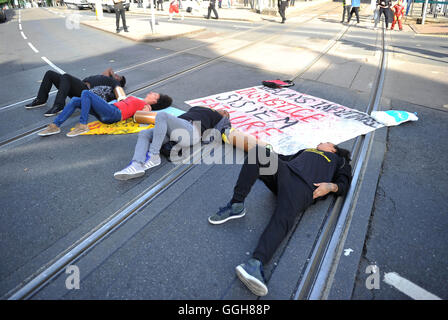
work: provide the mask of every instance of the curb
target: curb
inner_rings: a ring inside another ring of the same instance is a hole
[[[138,42],[142,42],[149,43],[147,42],[165,41],[193,34],[202,32],[206,30],[206,28],[199,28],[195,30],[175,34],[167,35],[160,34],[152,35],[144,35],[141,37],[136,37],[129,35],[125,33],[118,33],[111,31],[105,29],[85,21],[82,21],[81,24],[85,25],[85,26],[105,32],[124,38],[134,41]]]

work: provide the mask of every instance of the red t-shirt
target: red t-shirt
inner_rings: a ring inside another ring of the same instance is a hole
[[[125,99],[115,103],[114,104],[117,108],[121,110],[122,117],[122,121],[123,120],[127,119],[133,116],[138,110],[142,110],[146,104],[145,101],[135,97],[131,96],[130,96]]]

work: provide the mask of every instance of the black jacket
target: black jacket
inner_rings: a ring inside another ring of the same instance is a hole
[[[317,188],[314,183],[330,182],[338,185],[338,191],[334,194],[339,195],[345,195],[349,188],[352,177],[352,169],[350,164],[343,158],[334,153],[321,151],[316,149],[303,149],[293,155],[280,157],[282,160],[286,161],[288,166],[294,173],[300,177],[314,190]]]

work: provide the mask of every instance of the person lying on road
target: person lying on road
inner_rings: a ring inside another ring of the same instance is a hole
[[[37,134],[41,136],[47,136],[59,133],[61,124],[67,120],[72,115],[76,108],[81,108],[81,113],[79,122],[71,132],[67,133],[67,137],[73,137],[89,131],[88,122],[88,117],[89,113],[93,115],[100,121],[107,124],[113,123],[128,119],[134,115],[136,111],[141,110],[147,111],[164,109],[171,105],[173,99],[167,95],[151,92],[143,100],[132,96],[130,96],[121,101],[110,104],[94,93],[88,90],[84,90],[80,98],[74,97],[70,102],[48,127]]]
[[[349,151],[342,149],[331,143],[321,143],[314,149],[304,149],[291,156],[284,156],[271,153],[269,149],[258,147],[253,148],[248,152],[256,152],[253,165],[248,162],[249,155],[242,167],[230,202],[215,214],[209,217],[208,221],[213,225],[221,224],[229,220],[243,217],[246,213],[244,202],[254,184],[258,178],[277,196],[277,205],[268,225],[258,241],[258,245],[249,261],[236,267],[236,273],[239,278],[255,295],[262,296],[266,295],[268,291],[263,271],[263,266],[270,261],[277,248],[293,226],[296,218],[317,199],[325,196],[330,193],[338,195],[345,195],[349,188],[352,176]],[[261,163],[259,156],[267,153],[270,161],[278,160],[277,170],[262,175],[261,170],[271,165]]]
[[[114,73],[113,68],[109,68],[100,75],[94,75],[87,77],[82,80],[66,73],[62,75],[51,70],[46,72],[42,81],[36,98],[30,103],[25,106],[26,109],[31,109],[43,106],[45,105],[48,99],[49,93],[53,84],[58,90],[56,97],[52,107],[43,115],[48,116],[52,116],[62,112],[65,105],[66,98],[80,97],[83,90],[91,89],[97,86],[108,86],[114,89],[118,86],[124,88],[126,81],[125,77]]]
[[[156,115],[154,128],[140,131],[138,137],[133,157],[130,164],[122,170],[115,173],[114,177],[119,180],[126,180],[143,176],[148,169],[157,166],[161,163],[160,152],[162,145],[170,140],[172,132],[177,129],[183,129],[190,139],[175,141],[181,147],[186,147],[191,146],[199,142],[205,130],[213,128],[225,117],[229,119],[229,113],[224,110],[215,110],[205,107],[192,107],[185,113],[177,117],[164,112],[158,112]]]

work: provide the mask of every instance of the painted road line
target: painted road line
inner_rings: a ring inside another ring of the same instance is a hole
[[[28,44],[32,50],[36,53],[40,52],[29,42],[28,43]]]
[[[46,63],[50,65],[50,66],[61,74],[65,74],[65,71],[61,69],[55,65],[48,59],[45,57],[41,57]]]
[[[21,32],[21,36],[22,34],[23,39],[27,40],[27,38],[23,32],[22,30]]]
[[[20,22],[19,25],[19,30],[22,30],[22,26]]]
[[[1,107],[0,106],[0,111],[2,111],[8,109],[17,105],[24,104],[22,103],[28,102],[33,100],[38,97],[32,97],[12,104]],[[50,92],[49,95],[53,95],[53,94],[57,93],[58,90],[54,90]]]
[[[408,280],[402,277],[398,274],[394,272],[389,272],[391,273],[386,273],[384,277],[384,281],[388,284],[394,287],[403,293],[407,295],[415,300],[442,300],[438,297],[429,292]]]

